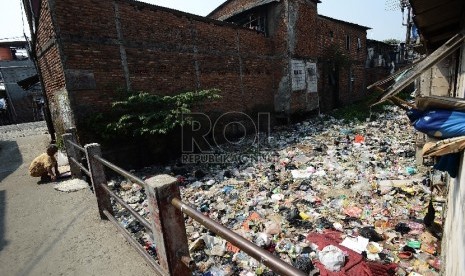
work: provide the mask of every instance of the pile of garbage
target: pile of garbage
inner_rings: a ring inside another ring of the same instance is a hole
[[[442,264],[439,258],[443,204],[432,201],[432,186],[444,180],[444,174],[416,164],[414,131],[405,115],[395,108],[390,108],[370,121],[349,123],[324,115],[290,126],[277,128],[256,151],[259,157],[232,158],[237,162],[221,164],[177,164],[167,167],[150,167],[134,173],[144,179],[164,172],[178,178],[183,201],[196,206],[199,211],[310,275],[425,275],[438,275]],[[186,218],[186,226],[191,256],[196,265],[195,275],[274,275],[269,269],[230,243],[220,238],[190,218]],[[148,204],[143,187],[123,179],[114,179],[108,185],[144,217],[148,215]],[[156,256],[156,247],[142,226],[126,211],[115,203],[116,217],[152,255]],[[245,153],[237,149],[237,155]]]

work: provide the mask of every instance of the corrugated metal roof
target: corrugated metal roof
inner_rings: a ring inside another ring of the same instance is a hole
[[[410,0],[414,15],[414,21],[416,25],[425,39],[429,48],[436,48],[444,42],[459,32],[460,32],[461,28],[460,24],[465,14],[465,0]]]

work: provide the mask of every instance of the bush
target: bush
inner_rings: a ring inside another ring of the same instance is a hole
[[[212,100],[220,98],[219,89],[211,89],[192,92],[187,92],[172,96],[163,96],[151,94],[144,92],[131,93],[124,99],[112,103],[114,110],[116,121],[110,123],[106,126],[108,130],[121,134],[135,136],[140,136],[158,134],[166,134],[178,126],[182,126],[186,124],[191,124],[190,120],[182,117],[183,114],[189,114],[193,106],[208,100]]]

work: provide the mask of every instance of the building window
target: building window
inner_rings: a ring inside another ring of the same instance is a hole
[[[346,35],[346,50],[350,50],[350,36],[348,35]]]
[[[267,35],[267,14],[263,11],[256,11],[258,10],[245,14],[240,14],[234,17],[232,17],[227,20],[228,22],[232,22],[243,27],[255,30],[264,34]]]
[[[334,33],[335,32],[331,31],[329,33],[330,40],[333,41],[334,39]]]
[[[357,38],[357,50],[360,50],[362,47],[362,43],[360,38]]]

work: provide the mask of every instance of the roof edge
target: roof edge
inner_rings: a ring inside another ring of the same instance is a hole
[[[326,16],[319,14],[318,13],[318,17],[332,21],[348,25],[361,29],[367,30],[371,30],[373,28],[365,26],[354,23],[341,20]]]
[[[138,1],[136,0],[118,0],[116,1],[126,2],[130,4],[148,8],[150,9],[154,9],[165,12],[171,13],[177,16],[183,16],[202,22],[206,23],[210,23],[222,26],[229,27],[236,29],[242,29],[246,30],[255,31],[248,28],[243,27],[232,23],[219,20],[190,13],[174,9],[156,5]]]
[[[206,17],[208,17],[213,16],[211,15],[218,11],[229,3],[235,0],[227,0],[224,2],[208,14]]]

